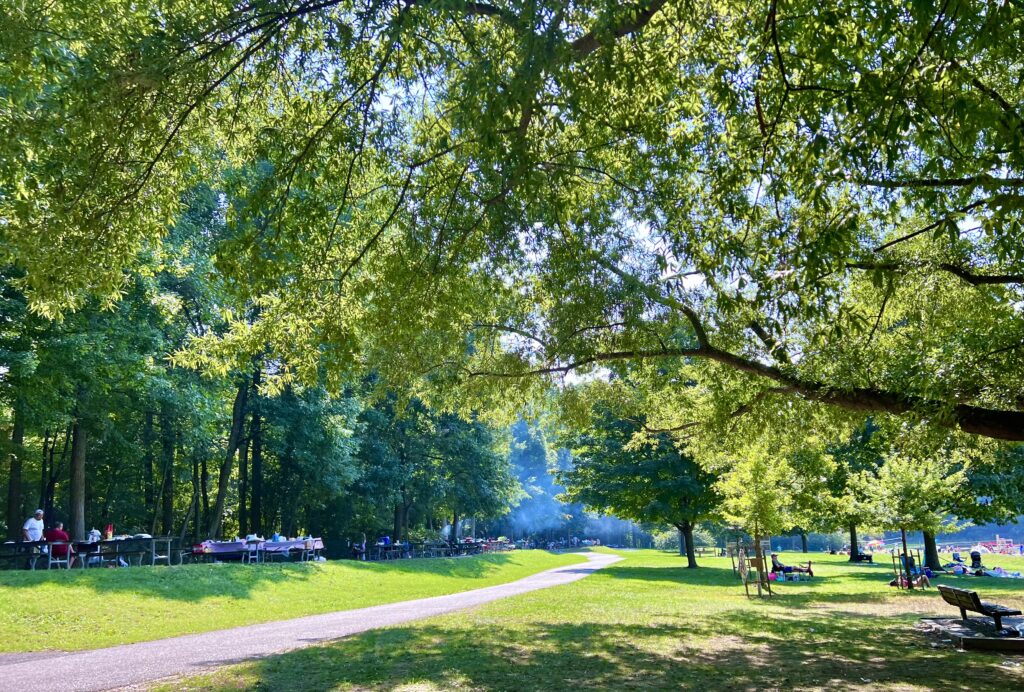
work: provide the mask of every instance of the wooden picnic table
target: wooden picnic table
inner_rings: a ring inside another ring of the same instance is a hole
[[[268,540],[205,541],[197,546],[193,552],[195,556],[207,559],[238,559],[253,562],[264,562],[279,557],[290,560],[295,554],[301,561],[315,559],[325,547],[321,537],[306,539],[282,540]]]
[[[172,564],[171,558],[175,537],[169,536],[156,537],[127,537],[106,539],[94,542],[76,541],[72,542],[76,556],[76,564],[84,568],[90,566],[105,566],[111,563],[120,566],[122,557],[126,566],[132,566],[133,562],[138,566],[142,566],[146,561],[152,567],[159,561],[165,561],[168,565]],[[159,551],[157,546],[163,546]]]

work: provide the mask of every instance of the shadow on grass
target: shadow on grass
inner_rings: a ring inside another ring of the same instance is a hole
[[[371,632],[327,646],[304,649],[248,663],[238,679],[218,678],[214,684],[276,690],[367,689],[430,685],[427,689],[492,689],[545,690],[584,686],[596,689],[784,689],[825,686],[920,685],[929,688],[1013,689],[1020,684],[1019,673],[999,666],[999,657],[958,655],[951,651],[935,651],[922,636],[908,632],[905,621],[896,628],[880,626],[873,619],[801,614],[800,619],[767,618],[757,613],[740,611],[692,622],[680,617],[679,622],[647,626],[612,624],[574,624],[537,622],[510,628],[454,626],[402,627]]]
[[[836,591],[828,576],[818,576],[811,580],[798,582],[773,582],[774,597],[762,599],[753,598],[751,602],[801,608],[826,603],[855,603],[884,602],[890,595],[886,588],[887,580],[883,574],[862,575],[864,579],[877,582],[879,586],[878,593],[866,593],[855,588],[848,591]],[[692,570],[677,566],[655,567],[642,567],[613,565],[597,574],[597,578],[627,579],[636,580],[650,584],[671,584],[679,586],[715,587],[734,588],[738,596],[744,594],[742,583],[731,568],[708,567]],[[852,576],[843,574],[843,582]],[[930,594],[937,593],[932,589]]]
[[[83,587],[99,594],[130,593],[169,600],[195,602],[209,597],[243,599],[251,598],[254,591],[269,583],[279,584],[309,581],[322,571],[344,570],[358,574],[358,579],[387,574],[419,574],[455,579],[481,579],[513,561],[513,553],[497,553],[470,557],[406,559],[380,562],[336,561],[325,563],[271,563],[252,565],[233,562],[173,566],[139,567],[108,569],[81,569],[42,571],[6,571],[1,574],[0,588],[29,589],[52,583],[61,587]]]

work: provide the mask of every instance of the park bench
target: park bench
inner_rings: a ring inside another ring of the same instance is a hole
[[[976,612],[994,619],[996,629],[1002,629],[1001,618],[1005,616],[1022,615],[1021,611],[995,604],[982,602],[975,591],[941,585],[937,585],[938,590],[944,601],[960,609],[962,619],[967,620],[967,611]]]

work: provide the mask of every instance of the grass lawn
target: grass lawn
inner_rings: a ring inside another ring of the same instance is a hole
[[[242,565],[236,563],[94,570],[0,572],[0,652],[89,649],[233,627],[243,625],[453,593],[512,581],[549,568],[585,561],[581,555],[561,555],[538,551],[520,551],[467,558],[402,560],[384,563],[337,561],[322,563]]]
[[[887,565],[850,565],[840,556],[815,556],[815,581],[779,584],[772,600],[748,600],[725,558],[703,559],[701,570],[683,570],[680,557],[653,551],[622,552],[626,559],[581,581],[496,602],[472,610],[367,633],[326,645],[295,651],[157,686],[169,690],[223,689],[316,690],[330,689],[473,690],[670,689],[841,689],[920,690],[943,689],[1000,690],[1024,689],[1024,657],[960,652],[934,643],[913,629],[918,617],[928,614],[956,616],[958,612],[942,603],[935,590],[908,592],[886,586],[892,572]],[[987,600],[1024,607],[1024,580],[943,576],[938,582],[976,588]],[[1024,571],[1024,559],[984,557],[986,564]],[[782,560],[796,562],[800,556],[788,554]]]

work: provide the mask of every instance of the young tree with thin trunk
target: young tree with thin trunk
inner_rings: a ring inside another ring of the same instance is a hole
[[[761,544],[762,539],[788,530],[795,524],[797,517],[793,491],[795,477],[792,469],[784,457],[771,454],[763,447],[756,444],[748,447],[723,475],[718,487],[724,498],[723,505],[724,516],[729,521],[741,527],[754,539],[756,556],[759,562],[765,559]]]
[[[907,531],[926,531],[934,535],[947,524],[946,515],[942,508],[951,506],[967,484],[967,476],[963,470],[953,470],[947,459],[937,459],[933,457],[906,456],[896,453],[888,454],[883,465],[874,473],[863,472],[862,483],[871,490],[867,503],[873,517],[873,524],[882,530],[900,530],[903,554],[909,559],[907,548]],[[912,576],[907,574],[909,588],[913,588]]]

